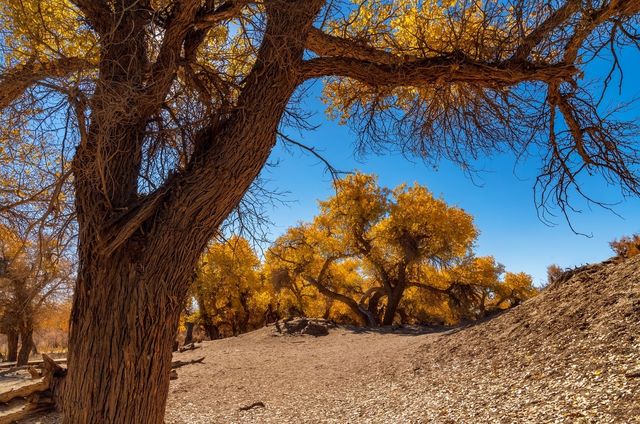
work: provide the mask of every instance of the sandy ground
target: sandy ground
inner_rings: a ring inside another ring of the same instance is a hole
[[[301,336],[274,336],[273,326],[234,338],[204,343],[202,348],[192,352],[176,355],[177,359],[190,359],[206,356],[204,363],[178,369],[179,378],[172,382],[167,410],[167,423],[250,422],[368,422],[375,418],[395,422],[397,411],[388,409],[388,392],[395,389],[394,376],[410,367],[413,356],[419,346],[436,340],[433,334],[419,335],[409,332],[405,334],[387,334],[379,332],[360,332],[343,328],[334,329],[325,337]],[[257,406],[245,412],[239,409],[261,401],[265,407]]]
[[[584,268],[567,280],[554,285],[535,298],[494,319],[468,327],[433,333],[366,331],[338,327],[325,336],[276,336],[272,326],[234,338],[203,343],[201,348],[176,355],[175,359],[185,360],[204,357],[204,362],[178,368],[178,379],[171,382],[166,419],[167,423],[572,423],[640,423],[640,257],[621,263],[612,262]],[[33,422],[56,423],[60,418],[54,414]]]

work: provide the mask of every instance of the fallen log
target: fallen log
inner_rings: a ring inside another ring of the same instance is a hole
[[[42,370],[42,377],[35,380],[24,380],[10,385],[8,389],[0,393],[0,424],[10,423],[36,415],[54,408],[53,392],[59,379],[63,377],[67,371],[61,367],[51,358],[43,353]],[[36,375],[32,373],[32,377]]]
[[[0,408],[0,424],[8,424],[38,415],[52,409],[53,405],[53,400],[50,398],[40,397],[36,403],[32,400],[19,399],[12,402],[4,407]]]
[[[27,380],[15,383],[10,386],[9,390],[0,393],[0,403],[7,403],[17,398],[25,398],[31,395],[45,391],[49,389],[49,382],[46,378],[42,378],[36,381],[32,380]]]
[[[32,360],[27,362],[24,366],[17,367],[17,362],[0,362],[0,368],[15,368],[26,369],[27,366],[41,366],[45,363],[43,360]],[[67,358],[63,358],[53,359],[49,357],[53,362],[59,364],[63,364],[67,362]]]
[[[176,360],[171,363],[171,369],[174,369],[179,368],[183,366],[188,365],[199,363],[203,363],[201,362],[206,358],[204,357],[200,357],[200,358],[187,361]]]

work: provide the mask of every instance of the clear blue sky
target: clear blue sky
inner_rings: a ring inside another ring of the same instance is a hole
[[[629,199],[614,207],[619,216],[597,207],[583,209],[581,213],[571,215],[571,221],[576,230],[593,235],[589,237],[575,234],[561,216],[555,219],[555,226],[549,226],[538,220],[532,191],[540,162],[535,158],[516,165],[513,155],[502,155],[484,159],[480,164],[486,171],[476,175],[473,181],[454,165],[442,161],[437,171],[417,160],[410,161],[398,154],[379,156],[373,154],[360,159],[354,155],[355,135],[347,128],[325,118],[323,105],[318,99],[320,84],[316,83],[304,102],[305,110],[317,112],[312,122],[321,125],[317,130],[305,133],[297,139],[316,148],[337,168],[344,171],[357,170],[378,175],[381,184],[392,187],[404,182],[410,183],[417,182],[428,187],[431,191],[472,214],[481,233],[476,247],[479,255],[493,255],[511,271],[524,271],[532,275],[536,284],[546,281],[546,267],[552,263],[567,267],[603,260],[611,256],[608,242],[623,235],[640,232],[640,199]],[[278,162],[278,166],[266,169],[262,175],[269,180],[268,187],[288,192],[285,198],[292,202],[287,206],[280,206],[270,211],[272,221],[271,236],[275,238],[296,222],[310,220],[317,212],[317,200],[326,198],[332,194],[331,179],[318,159],[294,149],[292,154],[279,145],[273,152],[271,162]],[[630,50],[624,52],[622,57],[626,72],[623,82],[623,95],[619,97],[616,80],[608,92],[605,102],[617,103],[640,95],[640,84],[634,74],[640,64],[640,54]],[[617,193],[617,188],[607,186],[603,180],[589,181],[586,188],[595,194],[610,198],[611,193]],[[604,60],[588,66],[587,79],[603,78],[608,68]],[[636,104],[625,116],[635,120],[640,114],[640,104]]]

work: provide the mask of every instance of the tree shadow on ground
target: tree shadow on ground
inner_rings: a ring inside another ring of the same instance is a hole
[[[442,334],[448,336],[456,333],[462,330],[490,321],[504,314],[507,310],[494,313],[473,321],[464,321],[458,324],[452,325],[399,325],[375,327],[368,327],[349,325],[342,326],[344,329],[355,334],[390,334],[408,336],[417,336],[429,334]]]

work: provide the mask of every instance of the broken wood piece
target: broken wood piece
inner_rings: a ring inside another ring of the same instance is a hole
[[[242,407],[239,408],[239,411],[246,411],[259,407],[264,408],[266,407],[264,403],[260,401],[258,401],[246,406]]]
[[[40,414],[54,408],[53,401],[49,398],[40,397],[37,402],[29,401],[22,399],[17,399],[4,406],[0,407],[0,424],[8,424],[13,423],[19,420],[23,420]]]
[[[34,366],[27,366],[27,370],[33,379],[37,379],[42,377],[42,376],[41,372],[37,370]]]
[[[19,381],[11,385],[8,390],[0,393],[0,414],[0,424],[7,424],[33,416],[52,409],[55,407],[52,393],[57,383],[57,379],[66,373],[66,369],[61,367],[51,358],[47,354],[42,354],[42,374],[32,366],[27,366],[26,368],[34,380],[25,380]]]
[[[197,363],[202,363],[202,361],[206,358],[204,357],[200,357],[200,358],[187,361],[176,360],[171,363],[171,369],[175,369],[186,365],[189,365]]]
[[[200,347],[201,346],[197,346],[193,343],[189,343],[179,348],[179,352],[183,352],[191,350],[194,350]]]
[[[43,362],[43,375],[51,377],[58,377],[66,375],[66,369],[57,364],[60,363],[53,359],[46,354],[42,354]],[[65,361],[66,363],[66,358]]]
[[[7,391],[0,393],[0,403],[7,403],[17,398],[25,398],[29,396],[49,389],[49,382],[46,377],[34,382],[34,380],[25,380],[21,382],[14,383]]]
[[[15,362],[4,362],[0,363],[0,368],[16,368],[27,369],[25,368],[17,367],[17,362],[13,361]],[[25,367],[30,365],[33,366],[42,366],[44,362],[42,361],[44,360],[32,360],[27,362],[24,366]],[[67,358],[62,358],[54,359],[50,358],[52,361],[58,364],[63,364],[67,362]],[[47,354],[42,354],[45,355]]]
[[[174,369],[172,369],[170,373],[170,380],[173,380],[178,379],[178,375],[176,370]]]
[[[639,369],[629,371],[624,375],[628,378],[640,378],[640,367]]]

